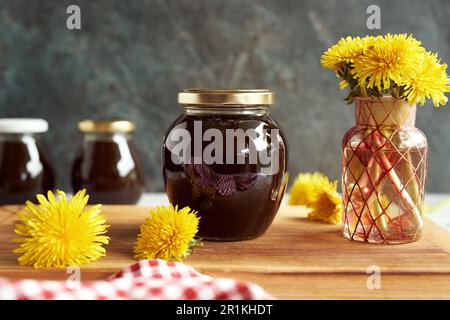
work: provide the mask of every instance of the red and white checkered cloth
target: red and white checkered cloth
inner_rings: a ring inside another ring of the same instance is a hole
[[[11,280],[0,277],[0,300],[35,299],[80,300],[132,299],[155,300],[165,299],[170,300],[215,300],[219,299],[226,300],[265,300],[274,298],[259,286],[251,283],[225,278],[215,278],[201,274],[193,268],[182,263],[156,260],[142,260],[124,269],[113,275],[107,280],[84,282],[75,282],[71,280],[64,281],[20,280]]]

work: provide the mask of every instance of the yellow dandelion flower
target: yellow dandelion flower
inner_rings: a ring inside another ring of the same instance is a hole
[[[109,238],[104,235],[107,231],[108,226],[104,224],[106,221],[105,216],[101,214],[101,205],[96,205],[86,209],[89,197],[84,189],[68,200],[65,193],[57,190],[58,200],[50,190],[47,194],[47,198],[43,195],[37,195],[38,206],[27,200],[25,208],[19,213],[20,223],[16,224],[15,232],[22,237],[14,240],[22,244],[13,252],[22,254],[18,260],[21,265],[32,265],[36,267],[56,267],[60,268],[92,262],[105,255],[106,251],[101,245],[109,243]]]
[[[408,101],[412,105],[418,103],[424,105],[426,98],[431,98],[435,107],[437,106],[446,104],[448,100],[444,93],[450,91],[450,82],[446,72],[447,66],[446,64],[441,64],[436,54],[428,52],[424,56],[422,64],[418,68],[416,74],[405,81],[405,95]]]
[[[167,207],[156,207],[150,211],[150,215],[141,227],[134,249],[136,259],[149,259],[180,260],[189,255],[193,246],[197,245],[200,242],[194,238],[198,230],[199,218],[196,214],[198,212],[191,210],[188,206],[178,210],[178,206],[171,205]]]
[[[377,41],[377,37],[367,36],[363,38],[357,37],[354,38],[349,36],[341,39],[338,43],[329,48],[321,57],[321,63],[323,67],[331,69],[337,72],[342,69],[343,64],[348,63],[353,63],[358,57],[366,52]]]
[[[375,88],[382,91],[390,88],[392,84],[401,85],[406,77],[411,77],[416,73],[416,69],[422,62],[425,49],[421,46],[421,42],[412,37],[405,34],[394,35],[388,34],[378,39],[371,49],[366,51],[364,55],[359,56],[354,62],[352,72],[357,80],[362,84],[366,84],[367,88]]]
[[[332,188],[328,189],[322,190],[318,193],[317,197],[314,201],[310,203],[309,207],[311,211],[308,215],[308,219],[313,220],[318,220],[327,223],[333,224],[337,224],[341,222],[342,218],[342,201],[339,195],[336,190],[336,182],[334,182]]]
[[[332,187],[332,184],[326,176],[318,172],[312,173],[300,173],[295,179],[291,188],[289,192],[289,205],[302,205],[307,206],[316,199],[320,191]]]
[[[344,89],[349,86],[349,84],[347,80],[344,80],[340,81],[339,85],[340,89]]]
[[[294,181],[293,185],[290,190],[289,205],[303,205],[311,209],[310,213],[308,215],[308,219],[315,220],[319,220],[327,223],[331,223],[335,224],[341,222],[342,210],[341,198],[337,192],[337,181],[331,182],[324,174],[317,172],[312,173],[300,173]]]

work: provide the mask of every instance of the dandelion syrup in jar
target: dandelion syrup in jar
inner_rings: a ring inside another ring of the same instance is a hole
[[[133,122],[122,120],[83,120],[78,125],[79,130],[82,134],[82,143],[76,155],[72,168],[72,186],[74,193],[82,189],[87,189],[91,203],[112,204],[134,204],[138,202],[144,191],[144,174],[140,155],[131,134],[136,129]]]
[[[48,150],[45,146],[41,138],[42,134],[48,131],[48,122],[43,119],[19,118],[4,118],[0,120],[0,205],[13,204],[23,204],[27,201],[36,201],[36,194],[45,194],[54,188],[55,183],[54,174],[50,161]]]
[[[162,155],[164,184],[166,192],[171,203],[180,207],[188,206],[197,211],[200,218],[199,235],[207,240],[228,241],[250,239],[260,236],[269,228],[280,206],[287,185],[287,151],[286,140],[282,131],[269,114],[269,108],[274,102],[274,92],[262,89],[237,89],[231,90],[219,89],[188,89],[178,94],[178,101],[183,107],[183,114],[169,127],[163,142]]]

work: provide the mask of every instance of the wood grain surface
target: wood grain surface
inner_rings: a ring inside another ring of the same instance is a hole
[[[428,220],[425,223],[425,231],[422,239],[415,243],[399,245],[375,245],[348,241],[341,236],[339,226],[333,226],[306,220],[304,207],[282,207],[273,225],[265,235],[257,239],[238,242],[205,242],[203,246],[196,248],[193,255],[185,261],[207,275],[229,277],[256,282],[278,298],[296,299],[325,298],[353,299],[406,298],[450,299],[450,233]],[[148,213],[149,208],[132,206],[105,206],[104,211],[111,226],[109,234],[111,241],[107,248],[107,256],[98,261],[81,267],[81,280],[88,280],[104,278],[133,262],[133,245],[140,225]],[[22,267],[17,264],[17,255],[11,252],[18,245],[11,240],[16,237],[13,231],[20,206],[0,206],[0,277],[47,279],[65,279],[69,276],[64,269],[34,269],[30,267]],[[381,289],[367,289],[368,266],[378,266],[381,271]]]

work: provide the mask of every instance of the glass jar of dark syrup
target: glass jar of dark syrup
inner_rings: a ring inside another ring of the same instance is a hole
[[[72,169],[72,185],[74,193],[85,188],[90,196],[90,203],[113,204],[134,204],[138,202],[144,191],[144,176],[140,156],[131,136],[131,132],[135,129],[134,123],[127,121],[85,120],[78,123],[78,128],[83,134],[83,140],[75,159]]]
[[[54,174],[50,164],[47,151],[44,147],[40,135],[48,130],[48,122],[42,119],[21,119],[5,118],[0,120],[0,205],[11,204],[24,204],[27,200],[35,202],[36,194],[44,194],[48,191],[54,189]]]
[[[178,94],[178,102],[184,107],[184,113],[170,126],[164,139],[162,151],[163,173],[166,192],[171,203],[180,207],[188,206],[197,211],[200,217],[199,235],[207,240],[228,241],[250,239],[260,236],[269,228],[280,206],[287,185],[287,150],[286,141],[282,132],[268,113],[269,106],[274,103],[274,93],[268,90],[233,90],[189,89]]]

